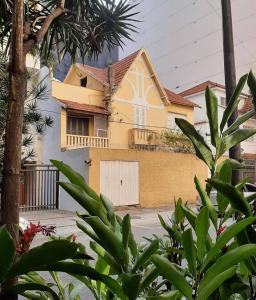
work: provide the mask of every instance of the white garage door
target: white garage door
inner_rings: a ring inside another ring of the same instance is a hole
[[[132,205],[139,204],[138,167],[138,162],[124,161],[100,161],[100,192],[111,200],[114,206]]]

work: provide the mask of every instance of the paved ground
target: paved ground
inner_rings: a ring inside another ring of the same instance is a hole
[[[30,222],[36,223],[39,222],[43,225],[51,225],[56,226],[56,234],[61,236],[65,236],[75,233],[77,236],[77,240],[85,245],[89,245],[89,238],[81,231],[76,227],[75,223],[77,219],[75,213],[68,212],[64,211],[38,211],[34,212],[25,212],[21,213],[21,216]],[[128,213],[131,215],[132,230],[137,241],[143,242],[143,237],[146,236],[148,237],[154,234],[161,235],[165,234],[159,223],[157,215],[159,212],[166,220],[171,213],[169,209],[162,209],[135,209],[118,211],[117,213],[122,216]],[[39,234],[35,239],[32,246],[36,246],[48,240],[47,238]],[[90,300],[94,299],[90,294],[89,290],[84,290],[82,294],[82,299]],[[69,282],[73,280],[67,276],[64,276],[64,281]],[[47,273],[45,276],[48,277]]]

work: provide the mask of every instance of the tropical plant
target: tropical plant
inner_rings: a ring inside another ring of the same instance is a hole
[[[193,153],[194,149],[192,144],[188,138],[181,132],[176,130],[165,130],[163,131],[162,131],[160,136],[161,142],[164,146],[169,148],[170,149],[175,152],[192,153]]]

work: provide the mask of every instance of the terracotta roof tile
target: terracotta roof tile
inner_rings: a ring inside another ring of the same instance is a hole
[[[73,110],[86,112],[99,114],[108,115],[110,114],[105,108],[98,106],[86,104],[82,104],[80,103],[67,100],[58,99],[56,98],[58,101],[66,105],[67,108]]]
[[[243,105],[239,110],[239,114],[244,114],[254,109],[253,102],[252,104],[252,100],[251,98],[247,98],[246,100],[245,98]],[[255,119],[256,119],[256,116],[252,117]]]
[[[181,105],[193,107],[200,107],[200,106],[194,103],[189,100],[188,100],[177,94],[165,88],[165,91],[168,97],[170,103]]]
[[[211,88],[216,87],[223,89],[225,89],[225,86],[221,84],[210,81],[205,81],[207,82],[204,82],[191,88],[184,91],[178,94],[181,96],[186,96],[198,93],[204,91],[207,87]]]
[[[124,77],[133,62],[141,50],[139,50],[119,61],[113,64],[112,63],[112,68],[113,80],[115,85],[118,86]],[[95,77],[105,84],[108,84],[108,69],[106,68],[102,69],[100,68],[91,67],[87,65],[77,64],[80,68],[90,73]]]

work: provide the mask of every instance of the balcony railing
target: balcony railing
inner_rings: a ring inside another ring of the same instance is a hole
[[[110,147],[109,142],[109,138],[102,137],[88,136],[73,135],[67,134],[66,137],[66,147],[67,149],[86,148],[92,147],[95,148],[108,148]]]
[[[146,129],[136,128],[134,128],[129,130],[129,147],[135,149],[148,149],[152,150],[160,145],[160,134],[154,131]]]

